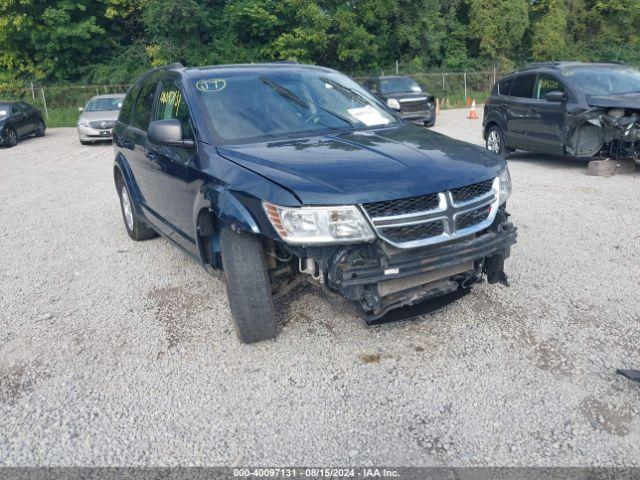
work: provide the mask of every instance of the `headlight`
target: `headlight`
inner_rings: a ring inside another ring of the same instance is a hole
[[[388,99],[387,100],[387,106],[392,109],[399,110],[401,109],[400,104],[398,100],[394,98],[390,98]]]
[[[505,203],[511,194],[512,190],[511,180],[509,171],[508,167],[505,166],[504,170],[500,173],[499,180],[500,184],[499,193],[499,204],[501,205]]]
[[[83,120],[79,120],[78,122],[78,126],[81,127],[89,127],[88,122]]]
[[[373,240],[375,236],[369,225],[359,210],[354,206],[320,207],[282,207],[264,202],[263,207],[272,225],[284,241],[291,244],[323,244],[360,242]]]

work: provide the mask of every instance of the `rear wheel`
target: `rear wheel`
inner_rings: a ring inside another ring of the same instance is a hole
[[[18,136],[15,130],[11,128],[8,128],[5,132],[3,140],[3,144],[8,148],[10,148],[16,146],[18,142]]]
[[[134,240],[141,241],[153,238],[157,236],[157,233],[151,228],[146,225],[138,216],[135,210],[133,202],[122,177],[120,175],[116,184],[118,193],[120,199],[121,209],[126,230],[129,236]]]
[[[505,158],[514,151],[512,148],[507,147],[505,143],[505,139],[501,129],[495,125],[489,128],[487,135],[486,142],[486,148],[491,151]]]
[[[272,300],[271,287],[265,260],[262,244],[257,236],[243,233],[238,234],[228,228],[224,228],[221,233],[220,242],[223,266],[230,307],[234,320],[238,338],[244,343],[253,343],[277,336],[277,327]]]
[[[37,137],[45,137],[46,127],[43,121],[41,119],[38,123],[38,126],[35,135]]]

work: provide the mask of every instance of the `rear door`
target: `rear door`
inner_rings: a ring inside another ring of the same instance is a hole
[[[505,100],[505,104],[507,127],[507,143],[510,147],[527,150],[529,147],[527,140],[527,128],[531,118],[534,113],[533,100],[533,89],[536,77],[536,74],[524,74],[519,76],[515,77],[510,89],[509,95]]]
[[[546,94],[553,91],[561,91],[568,94],[566,87],[556,76],[548,73],[541,73],[537,77],[534,87],[533,100],[533,112],[527,126],[527,140],[530,149],[539,152],[559,155],[564,153],[563,143],[561,138],[566,118],[566,102],[550,102],[545,99]]]
[[[152,78],[141,84],[134,104],[130,123],[125,133],[128,152],[126,156],[133,174],[136,189],[140,197],[140,204],[144,210],[147,218],[155,227],[167,233],[163,226],[161,213],[158,209],[157,194],[154,184],[154,172],[155,166],[146,158],[147,148],[147,131],[154,105],[158,83],[157,78]]]
[[[148,141],[145,160],[148,164],[148,172],[152,187],[149,193],[149,199],[156,211],[160,213],[167,225],[171,230],[170,234],[174,240],[190,250],[195,249],[195,235],[193,219],[193,200],[188,191],[188,183],[191,177],[192,165],[196,155],[196,147],[188,149],[155,145]],[[184,139],[195,140],[189,108],[182,90],[177,80],[166,78],[162,81],[158,92],[158,96],[152,116],[152,120],[161,120],[176,119],[180,120]]]

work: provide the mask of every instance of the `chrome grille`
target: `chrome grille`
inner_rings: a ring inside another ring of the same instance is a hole
[[[485,221],[491,212],[490,206],[484,206],[477,209],[465,212],[458,215],[455,220],[455,226],[457,230],[465,229],[473,226]]]
[[[115,125],[116,121],[114,120],[100,120],[98,121],[93,121],[89,122],[90,127],[94,129],[103,129],[101,130],[112,129]]]
[[[485,181],[458,188],[451,190],[452,197],[455,203],[461,203],[466,202],[475,198],[486,194],[492,189],[493,178]]]
[[[490,226],[495,217],[499,202],[499,177],[444,192],[390,201],[371,203],[362,205],[364,211],[380,237],[387,242],[399,248],[413,248],[443,242],[472,234]]]
[[[385,217],[412,213],[429,210],[436,208],[439,203],[438,194],[431,194],[396,200],[369,203],[363,205],[370,217]]]
[[[409,113],[414,112],[420,112],[425,111],[427,110],[427,106],[426,102],[422,101],[424,102],[408,103],[402,103],[401,106],[401,111]]]

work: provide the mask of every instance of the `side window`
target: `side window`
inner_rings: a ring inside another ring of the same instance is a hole
[[[379,91],[376,81],[369,81],[367,87],[372,93],[377,94]]]
[[[565,88],[563,84],[558,80],[550,75],[546,74],[540,74],[537,79],[534,91],[534,99],[544,99],[546,94],[553,91],[559,91],[564,92]]]
[[[163,82],[153,119],[158,120],[178,119],[182,125],[183,138],[188,139],[193,139],[193,133],[191,127],[189,112],[188,107],[184,98],[182,91],[176,82],[173,81]]]
[[[133,86],[129,91],[125,97],[123,101],[122,106],[119,113],[118,120],[128,125],[131,121],[131,115],[133,111],[133,105],[139,91],[137,87]]]
[[[135,106],[131,124],[132,126],[141,130],[146,131],[149,125],[151,112],[155,95],[155,91],[157,86],[157,82],[151,82],[143,85],[140,90]]]
[[[500,95],[510,96],[510,92],[513,82],[513,78],[509,78],[503,80],[499,82],[499,86],[498,89]]]
[[[533,88],[536,76],[532,74],[527,74],[515,78],[512,86],[510,92],[510,96],[514,97],[527,98],[532,98]]]

